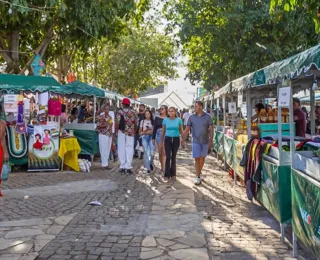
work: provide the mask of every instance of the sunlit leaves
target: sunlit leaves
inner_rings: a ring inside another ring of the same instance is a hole
[[[178,33],[184,54],[188,57],[188,76],[192,82],[203,82],[204,86],[210,89],[216,83],[222,85],[228,81],[265,66],[277,59],[285,58],[311,46],[317,43],[317,36],[314,31],[312,20],[303,7],[298,6],[293,9],[296,0],[287,1],[283,0],[281,4],[289,3],[289,12],[277,10],[270,15],[270,9],[275,8],[281,1],[272,2],[265,0],[256,1],[252,0],[243,1],[221,0],[167,0],[164,12],[171,23],[168,28],[173,25],[178,25],[180,29]],[[257,47],[256,42],[266,46],[269,51]]]

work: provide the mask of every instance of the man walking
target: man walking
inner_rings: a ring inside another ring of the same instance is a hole
[[[145,106],[144,104],[140,104],[139,107],[138,120],[137,129],[135,134],[134,143],[134,158],[138,158],[138,149],[136,149],[137,142],[139,142],[139,147],[142,147],[142,140],[138,137],[140,137],[139,132],[139,127],[143,119],[144,121],[145,117]],[[140,159],[143,159],[143,152],[141,152],[140,157]]]
[[[138,119],[136,113],[130,106],[130,101],[128,98],[124,98],[122,101],[123,108],[117,112],[116,119],[116,133],[118,133],[118,155],[120,163],[120,172],[123,173],[132,174],[132,164],[134,148],[134,138],[136,131]]]
[[[192,142],[192,150],[193,158],[195,158],[196,177],[194,182],[197,186],[201,184],[201,172],[203,168],[206,156],[211,149],[212,145],[213,135],[213,124],[211,116],[203,111],[203,102],[199,101],[195,101],[195,113],[190,116],[188,120],[186,128],[183,134],[183,145],[185,145],[185,139],[189,134],[192,129],[193,144]]]

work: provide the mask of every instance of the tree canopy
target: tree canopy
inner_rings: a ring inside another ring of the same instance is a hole
[[[99,1],[95,1],[79,0],[75,1],[61,0],[12,0],[0,2],[0,53],[3,59],[7,64],[7,73],[22,73],[29,67],[34,55],[40,53],[43,57],[48,49],[48,59],[54,59],[62,55],[73,46],[76,50],[84,51],[89,49],[93,41],[104,37],[113,40],[120,36],[126,26],[125,20],[132,19],[141,19],[142,14],[148,8],[149,0],[141,0],[137,3],[133,0],[111,1],[113,0]]]
[[[271,13],[276,13],[278,9],[283,10],[289,12],[294,10],[298,8],[302,8],[305,9],[312,18],[314,23],[316,33],[320,33],[320,2],[317,0],[271,0],[270,3],[270,9]]]
[[[177,75],[175,68],[177,64],[175,58],[176,50],[171,38],[155,30],[154,26],[148,26],[144,25],[137,28],[131,27],[129,33],[121,36],[118,43],[110,43],[105,40],[100,42],[87,54],[87,58],[85,62],[81,62],[81,59],[75,59],[75,63],[72,65],[75,70],[76,74],[81,80],[88,81],[96,81],[102,87],[128,95],[134,94],[147,89],[147,87],[154,87],[164,83],[169,78],[173,78]]]
[[[222,85],[231,80],[265,66],[277,60],[282,59],[299,52],[317,43],[317,35],[314,28],[312,18],[305,9],[298,6],[293,10],[288,11],[280,10],[270,14],[269,0],[256,1],[252,0],[235,1],[231,0],[167,0],[163,11],[170,22],[166,30],[171,30],[177,25],[179,29],[177,35],[184,53],[188,58],[188,76],[192,82],[202,82],[207,89],[211,90],[214,84]],[[258,46],[265,46],[267,50]]]

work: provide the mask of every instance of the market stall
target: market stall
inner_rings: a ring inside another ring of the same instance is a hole
[[[83,101],[80,105],[86,106],[89,101],[93,102],[93,107],[91,115],[88,116],[88,119],[84,118],[82,122],[77,121],[64,123],[62,128],[69,131],[72,130],[73,134],[77,139],[81,148],[80,154],[85,155],[91,156],[93,158],[94,155],[99,152],[98,145],[98,137],[96,129],[96,125],[95,121],[96,115],[97,99],[104,99],[107,97],[112,98],[113,94],[104,90],[88,84],[78,81],[74,81],[74,82],[61,86],[60,90],[57,92],[65,96],[79,97],[79,99]]]
[[[28,171],[50,171],[59,170],[61,162],[58,155],[59,147],[59,127],[58,120],[51,120],[50,116],[55,117],[48,108],[48,101],[53,100],[48,93],[53,93],[54,89],[58,89],[60,85],[57,81],[50,77],[41,77],[16,75],[0,74],[0,88],[4,112],[2,117],[7,123],[7,144],[9,155],[9,162],[13,165],[23,165],[28,164]]]
[[[240,139],[243,145],[249,140],[247,147],[250,152],[254,150],[260,152],[260,162],[254,156],[252,159],[256,164],[251,165],[251,158],[249,167],[246,165],[244,177],[247,187],[256,191],[256,197],[277,219],[281,223],[282,239],[284,239],[284,227],[286,223],[290,223],[292,217],[291,194],[291,187],[287,185],[291,181],[291,157],[297,148],[301,150],[295,152],[304,158],[308,152],[308,146],[315,143],[314,96],[314,91],[317,87],[317,80],[320,56],[320,46],[318,45],[313,48],[282,61],[274,63],[262,69],[229,83],[224,87],[215,93],[216,106],[219,107],[219,101],[222,97],[223,103],[222,109],[224,121],[222,131],[225,140],[233,136],[236,141],[236,154],[229,152],[230,141],[223,141],[224,148],[233,159],[224,160],[234,171],[236,175],[243,177],[239,174],[241,167],[239,159],[241,155],[241,148],[237,149]],[[293,120],[289,121],[289,115],[293,115],[292,101],[289,97],[306,89],[311,92],[311,136],[312,142],[308,142],[305,138],[292,137],[291,142],[289,136],[295,133]],[[239,120],[235,124],[241,134],[236,131],[232,130],[232,124],[226,125],[227,118],[226,110],[230,110],[230,103],[237,99],[238,112],[246,112],[247,128],[241,127]],[[271,108],[278,107],[269,111],[261,111],[257,123],[252,123],[251,118],[253,113],[252,108],[254,104],[261,102],[265,103],[274,96],[278,99]],[[252,170],[252,176],[246,172],[252,167],[259,170],[259,174]],[[267,149],[262,148],[263,144],[268,144]],[[249,138],[244,139],[246,130]],[[231,100],[226,107],[226,99]],[[249,139],[255,135],[257,140]],[[213,146],[218,150],[216,141]],[[245,102],[246,108],[242,109]],[[261,147],[257,150],[257,145]],[[289,84],[286,79],[290,80]],[[248,147],[252,142],[252,146]],[[255,152],[255,156],[259,155]]]

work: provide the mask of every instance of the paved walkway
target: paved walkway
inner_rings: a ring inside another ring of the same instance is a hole
[[[192,182],[194,177],[193,161],[190,157],[190,152],[180,151],[178,158],[178,180],[164,185],[158,170],[150,177],[145,177],[142,160],[135,160],[134,167],[135,174],[130,176],[118,174],[116,164],[114,170],[108,172],[97,169],[89,173],[17,173],[11,175],[9,181],[4,184],[4,198],[0,198],[0,260],[27,260],[81,259],[104,260],[119,259],[131,260],[135,259],[180,260],[233,259],[237,260],[258,259],[292,259],[289,241],[280,244],[279,225],[267,211],[255,203],[250,203],[246,198],[244,188],[235,185],[213,156],[208,158],[204,172],[205,179],[202,185],[194,186]],[[299,259],[315,259],[303,250],[299,249]],[[95,199],[102,203],[102,207],[87,204]]]

